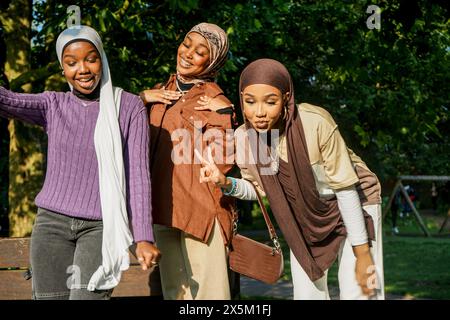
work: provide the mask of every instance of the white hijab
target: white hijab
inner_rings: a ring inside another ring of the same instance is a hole
[[[121,135],[119,123],[120,98],[122,90],[118,88],[113,89],[107,57],[104,51],[101,39],[97,32],[92,28],[87,26],[78,26],[64,30],[57,39],[56,48],[58,58],[62,66],[62,56],[64,47],[70,42],[77,39],[87,40],[95,46],[101,56],[102,68],[102,75],[100,84],[100,108],[94,135],[94,141],[98,164],[99,174],[99,185],[103,226],[102,257],[102,264],[91,277],[88,287],[89,291],[110,289],[115,287],[120,281],[122,271],[127,270],[129,266],[129,256],[128,249],[133,240],[130,230],[126,206],[126,185]]]

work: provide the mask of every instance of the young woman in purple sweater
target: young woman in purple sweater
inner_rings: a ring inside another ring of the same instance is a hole
[[[161,254],[153,244],[149,163],[149,128],[146,109],[139,97],[112,86],[108,63],[100,37],[94,29],[86,26],[79,26],[62,31],[57,41],[57,52],[65,77],[71,88],[70,92],[45,92],[38,94],[18,94],[0,87],[0,116],[17,119],[44,127],[48,137],[47,167],[44,185],[35,200],[38,211],[31,239],[31,255],[33,299],[108,299],[120,279],[122,271],[127,269],[129,264],[128,247],[136,242],[136,254],[144,270],[157,263]]]

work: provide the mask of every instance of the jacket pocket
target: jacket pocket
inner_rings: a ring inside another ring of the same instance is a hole
[[[208,117],[200,113],[193,110],[186,108],[184,108],[180,110],[180,115],[183,120],[183,123],[185,127],[192,129],[198,129],[196,130],[202,129],[207,126],[208,121]]]

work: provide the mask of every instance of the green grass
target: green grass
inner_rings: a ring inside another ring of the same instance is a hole
[[[450,299],[450,238],[401,237],[385,236],[384,243],[385,287],[387,293],[406,295],[416,298]]]
[[[424,234],[414,214],[415,213],[410,212],[408,216],[404,216],[403,218],[397,217],[397,226],[400,232],[400,235],[424,235]],[[431,235],[437,235],[441,225],[443,219],[445,219],[445,216],[426,214],[421,214],[422,219],[424,223]],[[386,217],[385,224],[385,232],[390,232],[392,223],[391,217],[389,212],[389,216]],[[443,233],[447,232],[448,235],[448,231],[443,232]]]
[[[410,298],[450,299],[450,236],[435,237],[429,238],[424,237],[414,217],[410,215],[409,219],[398,219],[398,225],[401,233],[398,237],[390,235],[391,227],[390,222],[386,221],[384,228],[384,257],[385,289],[387,294],[404,295]],[[282,246],[285,262],[285,274],[282,279],[291,281],[289,254],[289,249],[285,241],[281,237],[280,242]],[[262,230],[266,228],[262,217],[256,213],[253,217],[253,224],[249,226],[240,226],[239,230]],[[334,263],[328,274],[330,287],[338,287],[337,272],[337,263]],[[432,234],[437,234],[439,226],[432,217],[424,217],[424,221]],[[263,237],[255,240],[264,241],[269,237],[263,233]],[[414,236],[405,236],[401,234],[408,234]]]
[[[450,238],[439,238],[409,237],[385,235],[383,243],[384,259],[385,290],[387,294],[401,295],[416,299],[420,298],[437,299],[450,299]],[[337,275],[337,263],[335,263],[329,272],[329,286],[338,286]]]

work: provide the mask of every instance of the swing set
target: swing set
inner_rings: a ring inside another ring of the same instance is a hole
[[[422,181],[426,181],[437,182],[435,181],[445,182],[450,181],[450,176],[425,176],[421,175],[415,176],[406,175],[404,176],[399,176],[390,196],[388,203],[384,210],[383,215],[383,219],[385,218],[386,214],[390,211],[398,190],[400,190],[401,194],[404,198],[411,209],[420,227],[423,232],[427,237],[431,237],[431,235],[423,220],[421,215],[419,211],[411,200],[403,183],[405,181],[415,181],[413,182]],[[450,208],[449,208],[447,216],[440,227],[439,234],[443,231],[446,225],[450,219]]]

